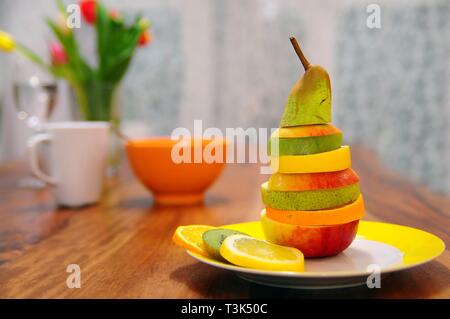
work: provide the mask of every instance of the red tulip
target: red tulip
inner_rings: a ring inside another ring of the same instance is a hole
[[[52,63],[54,65],[62,65],[67,63],[67,56],[65,51],[61,44],[58,42],[53,42],[50,46],[50,51]]]
[[[142,47],[147,45],[147,44],[151,42],[152,38],[152,37],[151,33],[147,30],[143,31],[138,41],[138,46]]]
[[[81,12],[83,16],[87,23],[92,24],[94,24],[96,20],[96,1],[94,0],[81,0],[79,4]]]

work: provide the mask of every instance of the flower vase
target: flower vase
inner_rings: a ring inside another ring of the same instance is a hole
[[[121,113],[119,93],[120,91],[119,86],[99,81],[89,81],[83,84],[71,85],[72,92],[71,97],[71,107],[73,116],[75,120],[86,121],[103,121],[110,122],[111,126],[111,134],[107,167],[107,176],[111,177],[117,175],[122,153],[121,141],[116,133],[120,126],[121,122],[120,117]]]

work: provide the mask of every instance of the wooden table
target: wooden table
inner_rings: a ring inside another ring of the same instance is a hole
[[[436,260],[420,267],[394,274],[382,281],[382,288],[370,290],[366,287],[318,291],[305,291],[266,287],[246,282],[229,273],[195,262],[181,249],[172,244],[171,237],[176,227],[182,224],[206,224],[217,225],[257,220],[261,205],[259,184],[268,177],[258,174],[258,165],[228,165],[221,177],[209,191],[204,205],[174,208],[154,207],[148,192],[131,176],[128,166],[124,169],[114,187],[110,188],[101,204],[79,210],[61,210],[56,207],[48,190],[34,191],[17,188],[17,180],[28,173],[17,162],[0,166],[0,297],[15,297],[134,298],[273,298],[306,298],[323,297],[368,298],[450,298],[450,253],[448,249]],[[368,212],[366,219],[402,224],[423,229],[439,236],[450,246],[450,198],[437,195],[388,170],[380,164],[372,152],[354,145],[352,152],[354,167],[359,174]],[[78,263],[81,268],[81,289],[70,289],[66,287],[67,264]]]

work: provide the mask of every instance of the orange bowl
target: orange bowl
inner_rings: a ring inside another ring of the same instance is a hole
[[[221,161],[207,163],[203,158],[200,163],[194,163],[194,153],[203,154],[204,149],[213,141],[210,139],[193,139],[183,140],[188,144],[183,148],[184,154],[190,154],[190,162],[176,163],[172,158],[172,149],[180,141],[173,141],[168,136],[128,141],[126,145],[126,150],[129,162],[135,175],[149,191],[153,193],[156,203],[164,205],[181,205],[198,203],[203,200],[206,189],[215,181],[222,171],[225,163],[226,145],[226,140],[220,140],[214,139],[215,146],[222,147]],[[208,149],[211,150],[212,143]]]

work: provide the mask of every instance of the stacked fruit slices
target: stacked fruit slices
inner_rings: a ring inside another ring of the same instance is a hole
[[[331,100],[331,88],[329,75],[323,67],[309,63],[296,40],[292,37],[291,42],[305,71],[303,75],[294,86],[288,98],[279,128],[272,134],[269,145],[269,152],[272,170],[275,172],[261,188],[263,202],[266,207],[261,214],[261,223],[267,240],[276,244],[298,248],[302,251],[305,257],[322,257],[336,255],[348,247],[355,238],[359,221],[364,216],[364,206],[359,186],[359,178],[351,168],[350,150],[348,146],[342,146],[342,131],[332,125]]]
[[[359,222],[364,214],[364,205],[359,186],[359,177],[351,168],[350,148],[342,145],[342,131],[332,125],[331,102],[331,88],[329,76],[325,69],[318,65],[311,65],[303,54],[295,38],[290,38],[291,42],[305,70],[304,74],[293,87],[286,104],[280,127],[272,134],[269,145],[269,152],[273,174],[268,181],[261,186],[262,199],[266,207],[261,213],[261,224],[266,240],[256,239],[235,230],[217,228],[201,225],[179,226],[175,232],[173,239],[177,244],[195,253],[221,261],[227,261],[238,266],[270,270],[304,271],[304,257],[322,257],[335,255],[346,249],[355,238]]]
[[[338,254],[349,246],[355,237],[359,220],[364,216],[364,206],[359,186],[359,177],[351,168],[350,151],[348,146],[342,146],[342,131],[330,124],[317,124],[280,128],[272,133],[269,150],[272,168],[275,172],[268,181],[261,186],[262,199],[266,207],[261,214],[261,220],[266,239],[270,242],[300,249],[306,257],[322,257]]]

